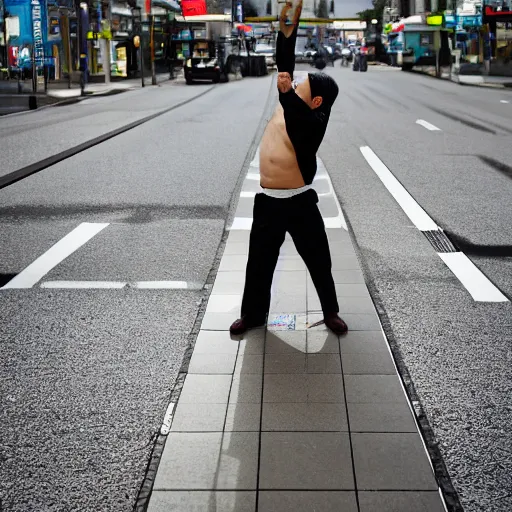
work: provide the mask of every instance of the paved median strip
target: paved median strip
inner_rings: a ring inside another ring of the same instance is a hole
[[[467,256],[455,249],[439,252],[439,247],[443,245],[447,247],[453,246],[443,230],[438,226],[409,193],[380,159],[371,148],[366,146],[359,149],[367,162],[374,171],[405,213],[417,228],[423,232],[442,260],[459,280],[476,302],[509,302],[508,298],[475,266]],[[442,244],[443,240],[447,243]]]
[[[289,236],[282,246],[272,286],[272,298],[267,328],[254,329],[239,337],[230,336],[229,326],[239,315],[244,283],[254,196],[256,192],[255,159],[244,183],[223,256],[179,394],[172,398],[160,428],[166,444],[154,454],[151,468],[158,468],[145,488],[151,490],[147,512],[158,512],[172,509],[189,510],[214,508],[222,511],[291,510],[358,510],[358,500],[363,503],[371,493],[379,504],[384,498],[379,491],[395,491],[402,494],[404,509],[414,510],[419,500],[425,500],[431,512],[445,512],[444,503],[409,401],[363,277],[344,217],[325,168],[319,160],[318,178],[312,183],[320,198],[319,207],[325,222],[331,249],[333,271],[341,312],[349,326],[349,333],[339,338],[322,326],[321,306],[311,279]],[[383,472],[381,467],[388,467],[394,461],[392,471]]]

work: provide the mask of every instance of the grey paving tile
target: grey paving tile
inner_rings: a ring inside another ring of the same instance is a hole
[[[238,351],[239,341],[231,338],[229,331],[209,331],[201,330],[197,338],[194,348],[194,353],[211,354],[231,354],[236,355]]]
[[[295,313],[306,312],[306,276],[305,271],[276,271],[274,277],[272,287],[272,294],[270,311],[275,312],[286,312]]]
[[[265,374],[304,374],[306,371],[306,353],[271,353],[265,355],[265,359],[264,370]]]
[[[324,218],[335,217],[338,215],[338,208],[333,196],[324,196],[320,198],[318,206],[321,213]]]
[[[256,329],[245,332],[242,338],[239,343],[239,354],[254,355],[263,354],[265,350],[265,334],[266,334],[264,329]]]
[[[188,371],[189,374],[232,374],[235,368],[236,356],[235,354],[223,354],[219,353],[215,354],[205,354],[194,351],[194,352],[190,361]]]
[[[300,257],[293,257],[285,258],[279,257],[276,267],[276,271],[304,271],[305,273],[306,268],[305,264]]]
[[[330,331],[307,331],[307,350],[308,354],[340,354],[339,340],[338,337]]]
[[[319,432],[306,433],[290,432],[261,432],[260,478],[260,489],[302,489],[306,490],[325,489],[354,489],[349,439],[348,434]]]
[[[336,292],[338,297],[371,297],[368,290],[366,284],[338,284],[334,286],[336,287]]]
[[[265,351],[268,354],[291,353],[306,353],[306,330],[301,331],[268,331],[266,336]]]
[[[245,281],[245,271],[227,271],[223,272],[218,272],[216,276],[212,291],[212,294],[237,294],[242,295],[243,293]]]
[[[332,512],[336,511],[341,512],[357,512],[357,505],[354,491],[259,491],[258,512]]]
[[[372,300],[368,297],[338,297],[339,308],[340,314],[344,315],[348,313],[355,314],[370,314],[377,315],[376,310]]]
[[[227,403],[232,379],[232,375],[194,375],[188,374],[179,398],[180,403],[189,403],[193,404],[200,403],[207,403],[218,404]]]
[[[317,179],[315,178],[312,185],[315,190],[318,194],[325,194],[330,192],[330,188],[328,180],[324,179]]]
[[[243,353],[238,355],[236,362],[235,371],[236,374],[263,374],[263,354],[255,354]]]
[[[378,317],[376,313],[368,314],[361,314],[343,313],[343,318],[350,330],[355,331],[368,331],[372,330],[381,331],[381,325]]]
[[[207,308],[206,309],[206,313],[229,313],[236,317],[239,316],[242,299],[241,294],[211,294],[208,300]]]
[[[430,464],[418,433],[352,433],[352,439],[355,469],[359,490],[437,490],[437,484],[434,478]]]
[[[335,284],[355,284],[364,283],[364,276],[361,270],[351,269],[353,270],[334,270],[332,273]]]
[[[332,264],[332,271],[341,270],[356,270],[360,269],[360,264],[358,259],[356,255],[347,255],[331,254]]]
[[[406,397],[403,391],[399,377],[396,375],[345,375],[346,394],[348,403],[401,403],[406,401]]]
[[[348,236],[342,240],[335,240],[329,239],[329,246],[331,255],[355,255],[355,250],[351,241]]]
[[[254,200],[253,198],[239,197],[235,217],[247,217],[251,218],[253,216]]]
[[[228,242],[248,242],[250,238],[250,230],[230,230],[228,237]]]
[[[229,397],[229,403],[261,403],[262,398],[263,376],[262,374],[235,374],[233,380]]]
[[[369,404],[362,404],[348,403],[348,408],[352,432],[417,432],[416,424],[408,404],[404,401],[399,403]]]
[[[245,242],[228,242],[225,247],[224,254],[229,255],[246,255],[248,254],[249,244]]]
[[[282,289],[272,296],[270,308],[270,312],[293,313],[305,313],[307,308],[306,303],[306,293],[288,293],[283,290],[287,289]]]
[[[352,331],[340,337],[340,346],[342,355],[352,353],[366,353],[383,352],[389,354],[389,351],[386,338],[382,332],[374,331]]]
[[[225,427],[225,431],[244,431],[259,432],[260,428],[261,408],[261,403],[235,403],[228,405]]]
[[[323,331],[330,332],[323,322],[319,325],[312,327],[315,324],[323,320],[323,314],[321,313],[308,312],[307,317],[307,325],[308,333],[318,331]]]
[[[228,331],[231,324],[240,316],[234,313],[205,313],[201,326],[201,330],[207,330]]]
[[[242,271],[218,271],[215,279],[215,283],[245,283],[245,269]]]
[[[413,492],[415,491],[401,492],[392,491],[382,492],[372,492],[364,491],[359,493],[360,512],[446,512],[439,493],[434,491]]]
[[[266,374],[264,382],[263,402],[291,403],[293,402],[344,403],[343,382],[340,374],[305,374],[301,375],[297,374]]]
[[[154,491],[151,496],[148,512],[206,512],[212,510],[226,512],[254,512],[256,505],[256,491]]]
[[[294,243],[292,242],[285,241],[282,245],[280,249],[280,255],[299,256]]]
[[[343,355],[343,370],[345,374],[357,374],[392,375],[396,375],[396,370],[390,354],[383,352],[365,353],[351,353]]]
[[[365,299],[371,302],[371,297],[365,284],[335,284],[338,301],[346,307],[349,307],[351,303],[349,302],[352,298]],[[307,308],[309,312],[321,311],[321,306],[320,301],[316,292],[310,289],[307,296]],[[368,308],[368,302],[360,302],[361,306],[360,307],[366,306]],[[372,312],[375,311],[373,308]]]
[[[330,241],[335,242],[345,242],[350,240],[350,236],[348,232],[346,230],[342,229],[335,229],[329,228],[325,230]]]
[[[306,362],[307,372],[309,374],[341,374],[341,363],[339,354],[307,354]]]
[[[155,481],[154,490],[212,490],[216,489],[233,490],[239,489],[244,490],[255,489],[257,480],[258,446],[258,432],[235,432],[231,433],[169,433]]]
[[[247,263],[247,255],[224,255],[221,260],[219,267],[219,271],[245,271]]]
[[[263,403],[262,431],[348,431],[345,405],[341,403]]]
[[[172,421],[171,432],[222,432],[224,428],[224,424],[226,415],[227,403],[219,404],[207,404],[209,403],[194,404],[184,403],[179,401]]]

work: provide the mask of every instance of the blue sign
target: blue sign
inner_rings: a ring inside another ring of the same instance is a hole
[[[32,16],[32,24],[33,46],[33,55],[36,65],[36,69],[43,67],[44,55],[43,33],[42,18],[42,9],[40,0],[31,0]]]

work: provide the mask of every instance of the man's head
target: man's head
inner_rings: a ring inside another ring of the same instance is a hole
[[[313,109],[321,108],[323,110],[330,110],[336,99],[339,91],[337,84],[332,77],[324,73],[310,73],[297,81],[296,80],[295,91],[298,96]]]

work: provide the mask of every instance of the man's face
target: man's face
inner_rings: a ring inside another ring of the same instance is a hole
[[[309,77],[307,73],[302,74],[296,73],[294,84],[295,92],[305,103],[309,105],[311,109],[318,108],[322,103],[322,98],[318,96],[312,99],[311,89],[309,79]]]

